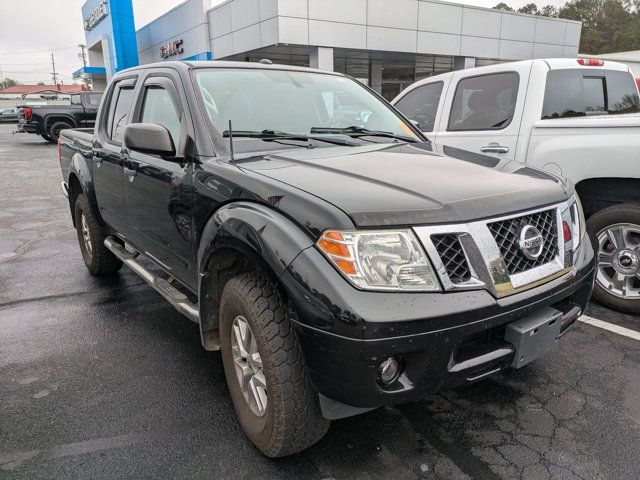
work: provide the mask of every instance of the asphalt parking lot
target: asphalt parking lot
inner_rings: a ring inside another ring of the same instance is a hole
[[[552,353],[525,368],[468,387],[425,398],[422,402],[377,411],[333,423],[325,439],[302,454],[278,460],[265,459],[244,438],[228,395],[219,353],[202,351],[197,326],[182,317],[126,268],[113,278],[93,279],[84,267],[66,202],[61,192],[56,147],[33,135],[11,135],[12,125],[0,126],[0,477],[9,479],[116,478],[174,478],[451,479],[638,479],[640,462],[640,341],[580,322]],[[640,319],[592,304],[587,314],[593,318],[640,332]]]

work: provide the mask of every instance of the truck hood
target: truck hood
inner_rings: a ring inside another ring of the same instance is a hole
[[[563,201],[572,193],[573,187],[557,177],[539,170],[526,167],[519,163],[476,154],[449,147],[437,147],[444,155],[434,153],[432,144],[411,144],[393,145],[375,144],[361,147],[334,147],[292,150],[238,160],[238,166],[290,185],[329,202],[346,213],[358,227],[389,226],[460,222],[507,214]]]

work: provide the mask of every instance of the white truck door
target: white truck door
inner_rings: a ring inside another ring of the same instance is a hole
[[[515,159],[523,108],[525,101],[531,62],[507,65],[498,65],[482,69],[482,73],[462,70],[453,74],[450,85],[443,100],[442,112],[435,141],[440,144],[510,160]]]

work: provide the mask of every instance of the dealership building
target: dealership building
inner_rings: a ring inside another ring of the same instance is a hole
[[[265,58],[277,63],[306,66],[345,73],[359,79],[390,99],[415,80],[452,70],[507,61],[547,57],[577,57],[581,30],[580,22],[500,11],[433,0],[231,0],[212,6],[213,0],[188,0],[136,31],[131,0],[88,0],[82,8],[90,65],[73,73],[77,77],[91,76],[96,89],[103,87],[113,73],[135,65],[168,60],[219,60],[256,61]]]

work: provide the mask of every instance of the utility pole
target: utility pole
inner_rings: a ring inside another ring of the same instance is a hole
[[[55,67],[55,62],[54,55],[55,54],[51,53],[52,70],[52,77],[54,84],[55,85],[59,84],[58,83],[57,79],[58,75],[56,72]]]
[[[81,53],[78,54],[78,56],[81,60],[83,64],[83,68],[87,66],[86,55],[85,51],[86,47],[84,44],[80,44],[77,46],[81,49]]]
[[[81,50],[82,51],[78,55],[83,64],[84,69],[86,70],[87,64],[87,60],[86,45],[82,44],[77,45]],[[88,74],[86,72],[80,77],[87,88],[91,88],[91,82]]]

